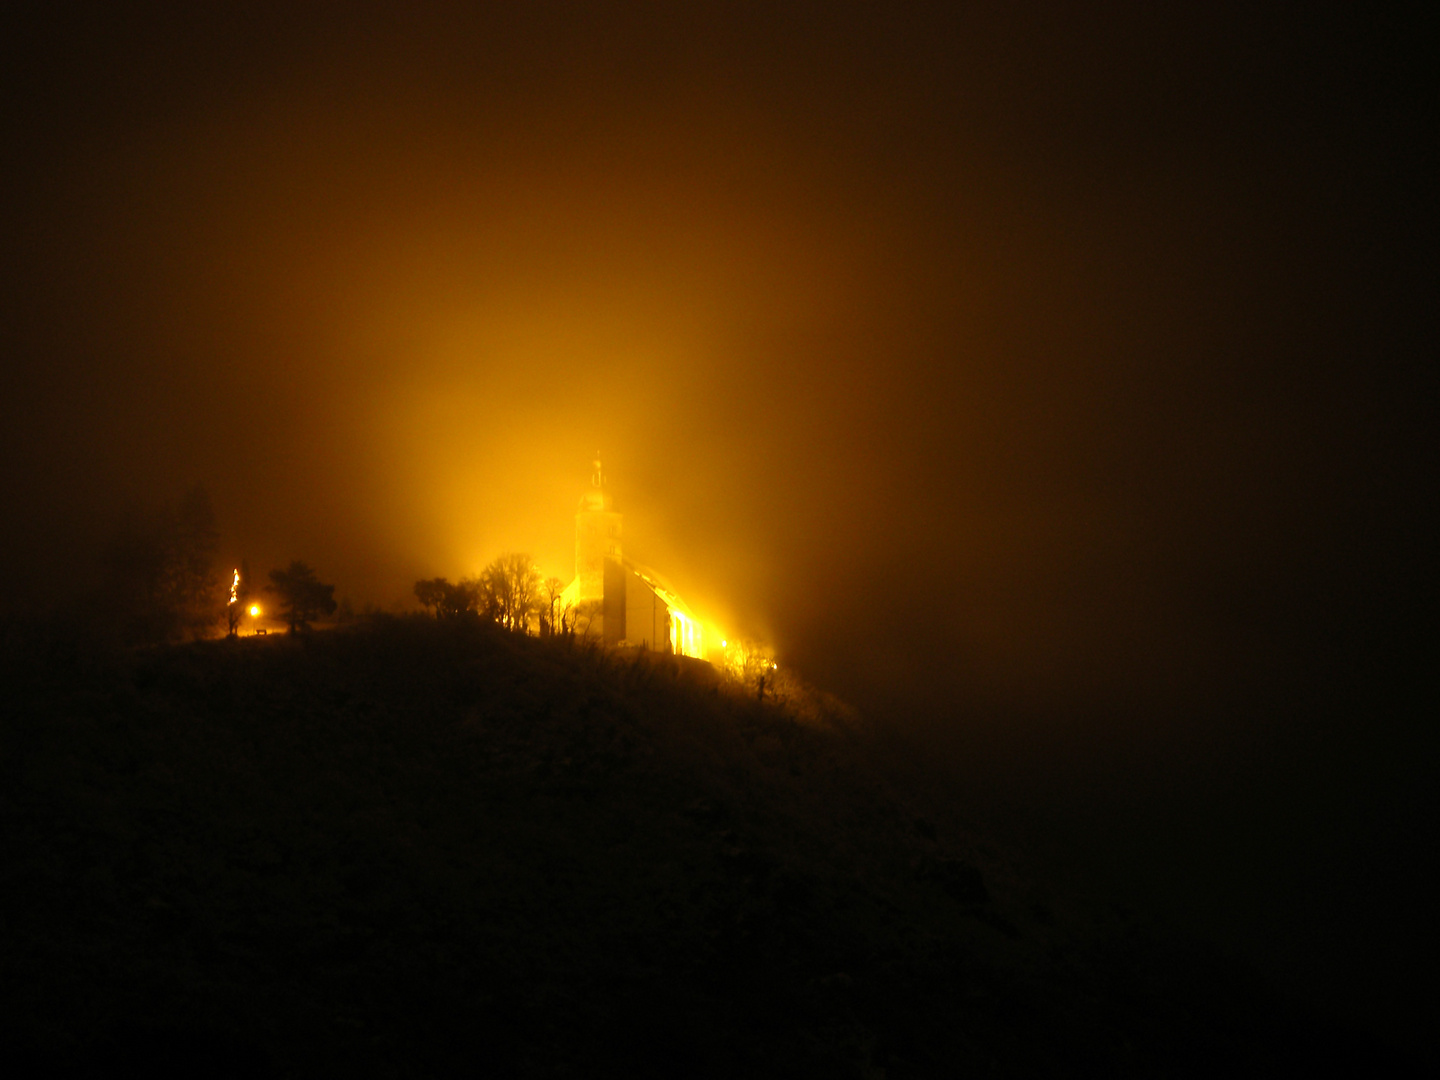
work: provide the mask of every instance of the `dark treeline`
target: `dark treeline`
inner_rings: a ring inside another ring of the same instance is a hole
[[[178,498],[150,507],[133,506],[123,513],[102,541],[93,575],[76,573],[74,589],[57,589],[51,603],[28,611],[24,620],[10,612],[8,635],[64,636],[121,646],[171,644],[219,636],[238,636],[251,621],[250,605],[262,597],[293,633],[307,629],[315,620],[336,614],[335,585],[321,582],[315,569],[299,559],[269,571],[263,586],[253,580],[247,562],[236,567],[220,562],[221,536],[209,492],[197,485]]]
[[[445,576],[417,581],[414,587],[414,595],[421,605],[439,619],[480,617],[519,633],[536,632],[540,637],[586,635],[593,613],[590,606],[568,602],[564,597],[565,583],[557,577],[543,578],[530,555],[521,553],[506,553],[497,557],[480,574],[451,583]]]

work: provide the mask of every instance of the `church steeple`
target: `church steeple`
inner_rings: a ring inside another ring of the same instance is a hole
[[[603,601],[607,618],[605,622],[606,633],[617,641],[623,633],[623,618],[622,515],[615,512],[613,500],[606,486],[603,467],[598,452],[592,466],[591,483],[580,498],[576,521],[576,574],[578,581],[577,602]]]
[[[572,627],[582,627],[587,639],[597,639],[607,647],[628,646],[705,659],[703,627],[679,598],[652,574],[625,560],[622,549],[622,515],[615,510],[598,451],[593,461],[589,486],[582,491],[576,515],[576,578],[565,591],[565,602],[573,613]]]
[[[592,473],[589,489],[582,495],[579,508],[581,512],[607,512],[613,509],[613,501],[606,487],[602,463],[598,452],[592,463]]]

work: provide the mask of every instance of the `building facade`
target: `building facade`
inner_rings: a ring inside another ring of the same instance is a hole
[[[623,517],[616,509],[599,459],[594,461],[589,488],[582,494],[576,516],[576,572],[562,599],[575,613],[576,625],[584,635],[612,647],[631,646],[658,652],[705,658],[704,627],[685,604],[654,571],[627,560],[623,550]]]

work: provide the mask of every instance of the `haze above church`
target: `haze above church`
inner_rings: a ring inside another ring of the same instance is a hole
[[[704,659],[708,656],[703,624],[655,571],[625,558],[623,550],[623,515],[615,509],[614,500],[606,485],[602,462],[594,459],[589,489],[582,494],[576,516],[576,575],[563,594],[562,602],[590,615],[589,632],[611,647],[628,646]],[[711,652],[723,642],[708,643]]]

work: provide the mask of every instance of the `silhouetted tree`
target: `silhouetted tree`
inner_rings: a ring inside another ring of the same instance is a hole
[[[530,556],[519,553],[507,553],[500,556],[482,571],[479,579],[480,593],[479,599],[482,613],[512,631],[527,633],[531,615],[535,613],[539,601],[540,576]]]
[[[476,613],[479,601],[480,587],[477,579],[466,578],[452,585],[447,582],[443,593],[439,611],[442,618],[459,618]]]
[[[292,634],[301,629],[308,629],[310,620],[334,613],[337,606],[333,596],[335,586],[320,583],[314,570],[302,561],[294,560],[286,570],[273,570],[268,574],[271,582],[265,589],[278,597],[283,615]]]
[[[544,581],[540,589],[539,620],[540,636],[547,637],[567,634],[571,628],[569,624],[570,605],[564,601],[565,584],[559,577],[551,577]]]
[[[589,600],[578,603],[568,610],[569,623],[565,631],[566,637],[580,636],[582,642],[588,643],[597,618],[602,615],[603,606],[600,600]]]
[[[476,611],[481,587],[475,579],[463,579],[457,583],[450,583],[444,576],[415,582],[414,593],[423,606],[433,610],[438,619],[459,618]]]
[[[105,623],[113,623],[116,631],[123,639],[136,642],[155,642],[169,640],[178,634],[178,618],[166,595],[167,531],[164,515],[147,515],[133,508],[123,518],[106,545],[103,561],[103,582],[97,602],[97,614]]]
[[[104,558],[105,580],[102,602],[123,636],[134,641],[156,642],[203,636],[220,616],[219,590],[224,583],[213,567],[219,538],[210,501],[203,487],[195,487],[178,502],[149,512],[131,511],[108,543]]]
[[[444,598],[444,591],[449,582],[443,576],[432,579],[424,579],[416,582],[414,586],[414,595],[423,607],[434,612],[437,618],[441,617],[440,606]]]
[[[222,580],[214,567],[219,538],[210,497],[203,487],[195,486],[182,497],[175,516],[169,587],[178,609],[181,632],[195,638],[203,637],[220,616],[220,604],[217,594]]]

